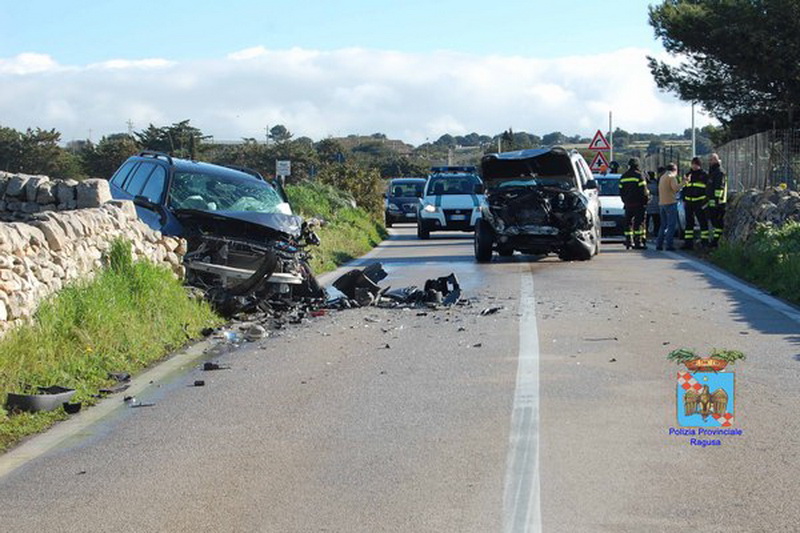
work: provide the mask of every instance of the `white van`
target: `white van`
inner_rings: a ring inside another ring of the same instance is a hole
[[[482,206],[486,204],[483,192],[483,184],[474,167],[434,167],[428,178],[418,212],[417,234],[420,239],[428,239],[431,231],[473,231]]]

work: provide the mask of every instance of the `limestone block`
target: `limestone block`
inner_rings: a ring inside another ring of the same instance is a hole
[[[33,176],[35,177],[30,177],[25,185],[25,199],[29,202],[36,202],[39,187],[49,182],[49,178],[45,176]]]
[[[57,182],[55,193],[59,204],[67,204],[71,202],[76,202],[77,197],[76,194],[76,187],[78,182],[74,180],[65,180]]]
[[[99,207],[106,202],[112,199],[108,181],[101,179],[89,179],[79,183],[76,187],[77,201],[77,205],[79,209],[84,208]]]
[[[55,204],[56,200],[55,192],[57,185],[53,183],[46,182],[39,185],[36,190],[35,202],[41,205]]]
[[[6,188],[5,194],[7,198],[8,197],[19,198],[23,196],[25,189],[26,185],[31,177],[24,175],[15,175],[9,182]]]
[[[52,220],[38,220],[32,222],[31,225],[42,231],[51,250],[56,251],[60,251],[65,248],[67,240],[66,236],[57,222]]]

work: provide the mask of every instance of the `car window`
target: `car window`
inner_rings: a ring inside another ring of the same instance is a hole
[[[390,185],[389,192],[389,196],[394,197],[412,197],[421,195],[423,185],[419,183],[401,183],[395,182]]]
[[[427,195],[434,195],[470,194],[474,194],[475,189],[475,185],[481,182],[476,176],[456,176],[438,177],[434,176],[429,179],[427,190]]]
[[[599,192],[600,196],[619,196],[619,178],[610,178],[606,177],[604,178],[597,178],[596,180],[598,184]]]
[[[139,195],[146,180],[149,175],[156,166],[154,163],[148,162],[143,162],[131,175],[126,181],[123,187],[125,191],[134,196]]]
[[[285,213],[285,203],[275,188],[266,182],[248,179],[243,179],[192,172],[176,172],[172,180],[169,195],[170,206],[175,209],[190,209],[208,211],[251,211],[265,213]]]
[[[151,174],[140,194],[153,202],[158,204],[161,203],[163,196],[163,192],[166,180],[166,169],[159,164]]]
[[[123,164],[112,177],[110,182],[119,187],[121,187],[131,170],[135,167],[138,162],[135,160],[131,161],[128,161]]]

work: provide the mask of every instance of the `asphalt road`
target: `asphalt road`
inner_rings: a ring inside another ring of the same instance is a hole
[[[800,421],[794,416],[800,401],[800,328],[796,315],[780,311],[696,268],[693,260],[679,254],[624,251],[620,245],[606,245],[601,255],[585,264],[517,256],[484,265],[474,264],[470,235],[436,233],[430,241],[417,241],[412,227],[400,227],[370,258],[384,262],[392,286],[420,285],[428,278],[456,272],[472,305],[436,311],[366,309],[335,312],[230,351],[206,355],[232,368],[215,372],[200,372],[201,359],[156,381],[137,397],[155,406],[136,409],[121,407],[52,451],[33,458],[0,479],[0,530],[19,532],[61,531],[448,532],[538,531],[552,532],[661,531],[798,531],[800,518],[796,495],[800,481]],[[664,357],[678,346],[737,348],[749,356],[736,364],[736,425],[744,434],[720,437],[720,446],[693,446],[688,437],[668,434],[676,426],[676,366]],[[497,313],[481,317],[482,308],[502,306]],[[197,379],[205,379],[205,387],[189,386]]]

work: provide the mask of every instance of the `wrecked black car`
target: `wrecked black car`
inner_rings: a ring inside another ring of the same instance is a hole
[[[255,171],[180,159],[158,152],[145,151],[128,159],[111,178],[110,185],[113,198],[133,200],[140,218],[151,227],[167,235],[178,236],[187,239],[187,251],[183,258],[189,284],[229,297],[256,294],[263,298],[281,295],[300,297],[321,297],[322,293],[309,268],[306,247],[318,243],[317,237],[301,217],[294,215],[280,184],[266,180]]]
[[[481,210],[481,216],[476,225],[474,244],[475,259],[480,262],[489,262],[495,249],[500,256],[510,256],[516,251],[537,256],[555,252],[562,260],[588,260],[600,251],[601,227],[597,186],[583,157],[576,152],[554,147],[484,155],[481,163],[483,180],[486,187],[487,203]]]

